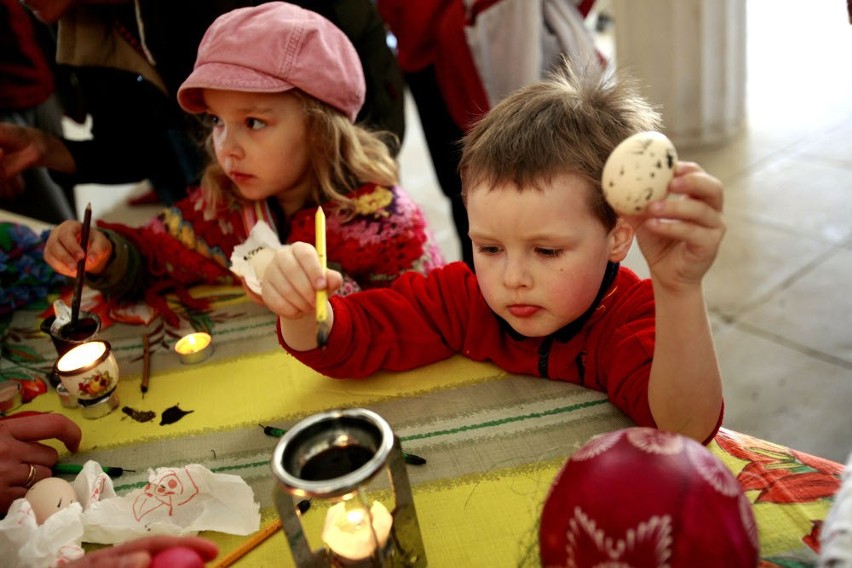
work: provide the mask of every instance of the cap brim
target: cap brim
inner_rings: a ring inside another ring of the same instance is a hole
[[[283,80],[243,66],[224,63],[210,62],[196,68],[183,83],[178,90],[177,97],[180,106],[185,110],[192,113],[202,113],[207,110],[202,95],[202,89],[210,89],[269,93],[282,92],[295,88],[292,84]]]

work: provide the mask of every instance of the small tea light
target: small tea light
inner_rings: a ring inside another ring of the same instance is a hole
[[[7,382],[0,382],[0,416],[4,415],[22,405],[21,383],[14,381],[9,381]]]
[[[195,332],[187,335],[183,337],[176,343],[174,348],[182,364],[194,364],[204,361],[212,355],[213,349],[211,335],[203,332]]]
[[[66,408],[78,408],[79,405],[76,397],[71,394],[64,385],[60,383],[55,388],[57,394],[60,400],[61,405]]]
[[[385,547],[392,525],[393,519],[387,509],[382,503],[374,501],[369,511],[362,507],[347,509],[345,502],[339,502],[329,509],[322,534],[322,540],[327,544],[329,548],[344,564],[348,561],[359,561],[374,557],[384,557],[378,552]]]

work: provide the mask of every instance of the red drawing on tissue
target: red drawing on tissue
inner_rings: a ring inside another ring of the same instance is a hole
[[[106,481],[109,477],[105,474],[101,472],[96,479],[95,483],[94,483],[89,496],[89,504],[93,503],[98,502],[100,497],[104,490]]]
[[[142,494],[137,497],[133,505],[134,515],[137,521],[154,511],[162,507],[168,507],[168,516],[173,516],[176,507],[181,507],[193,499],[200,491],[188,471],[184,468],[180,470],[164,470],[157,479],[146,484]]]

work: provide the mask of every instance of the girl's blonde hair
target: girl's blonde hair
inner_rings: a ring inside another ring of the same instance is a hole
[[[346,196],[365,183],[388,187],[398,184],[398,166],[389,149],[389,144],[398,145],[396,138],[391,132],[372,132],[352,123],[338,111],[317,99],[298,90],[294,89],[286,92],[295,96],[301,101],[306,123],[308,153],[314,181],[312,199],[317,204],[332,200],[339,205],[338,213],[347,218],[354,214],[352,201]],[[205,145],[212,159],[202,175],[201,185],[209,213],[213,215],[218,207],[238,203],[243,200],[236,187],[217,162],[212,145],[212,135],[208,135]]]
[[[465,137],[460,164],[464,199],[472,187],[485,183],[490,187],[510,181],[518,190],[528,187],[538,187],[552,176],[561,173],[574,173],[588,181],[595,190],[591,197],[593,210],[607,228],[614,226],[617,216],[604,199],[601,183],[603,166],[615,146],[631,135],[642,131],[659,129],[661,117],[639,94],[632,80],[626,76],[617,81],[610,71],[593,65],[577,70],[565,59],[561,67],[544,80],[520,89],[503,99],[476,124]]]

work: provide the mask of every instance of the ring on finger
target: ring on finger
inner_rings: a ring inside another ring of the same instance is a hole
[[[29,466],[29,472],[27,477],[23,485],[23,487],[27,489],[31,488],[35,481],[36,473],[36,469],[34,465],[30,464],[24,464]]]

